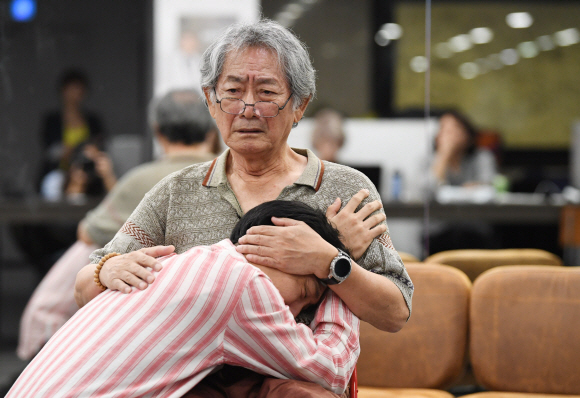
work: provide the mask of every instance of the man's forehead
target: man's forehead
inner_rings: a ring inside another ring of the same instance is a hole
[[[265,76],[257,76],[261,79],[259,83],[276,83],[284,85],[287,84],[285,75],[279,59],[276,53],[272,49],[257,47],[250,47],[239,50],[233,50],[227,53],[224,62],[222,70],[218,80],[227,81],[245,82],[249,79],[247,75],[239,73],[239,69],[246,69],[248,66],[259,67]]]

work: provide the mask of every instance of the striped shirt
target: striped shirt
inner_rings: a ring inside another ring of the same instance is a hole
[[[180,255],[173,254],[160,260],[165,268],[157,274],[156,282],[143,291],[135,290],[128,295],[109,290],[100,295],[76,313],[51,339],[23,372],[6,397],[181,397],[219,365],[227,364],[244,367],[269,376],[315,382],[340,395],[345,390],[357,360],[360,349],[358,340],[359,320],[333,292],[327,291],[310,327],[296,323],[278,290],[263,272],[246,261],[229,240],[224,240],[212,246],[195,247]]]

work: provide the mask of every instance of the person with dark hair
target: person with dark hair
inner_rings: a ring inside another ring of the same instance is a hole
[[[491,186],[496,175],[496,160],[494,154],[489,150],[477,147],[477,130],[465,116],[455,111],[449,110],[442,113],[439,122],[439,130],[435,138],[435,154],[427,187],[429,195],[445,195],[445,189],[455,189],[448,186],[456,187],[475,188],[486,185]],[[429,239],[429,253],[431,254],[447,250],[462,249],[492,249],[497,247],[497,243],[490,225],[484,223],[462,222],[431,222],[427,232]]]
[[[211,376],[206,380],[201,381],[220,365],[232,365],[246,367],[262,375],[244,386],[244,390],[257,397],[285,397],[285,384],[290,379],[315,383],[306,385],[304,397],[335,397],[345,391],[360,353],[359,340],[359,320],[338,297],[313,275],[290,275],[276,269],[250,263],[244,255],[237,252],[233,244],[251,228],[266,224],[273,225],[272,219],[291,217],[295,221],[309,226],[340,253],[346,249],[323,212],[296,201],[270,201],[257,206],[244,215],[234,228],[231,237],[211,246],[194,247],[181,254],[172,254],[160,259],[163,269],[156,274],[156,283],[144,290],[135,289],[129,294],[108,290],[82,308],[52,338],[23,372],[8,394],[6,398],[90,396],[112,396],[207,397],[214,389]],[[307,307],[313,309],[314,317],[310,327],[296,322],[294,318]],[[234,389],[229,396],[237,396]]]
[[[149,121],[157,139],[163,149],[164,155],[162,159],[138,166],[122,177],[112,190],[96,208],[90,211],[78,225],[76,242],[57,261],[32,295],[21,319],[19,342],[17,353],[21,359],[31,359],[43,345],[78,309],[73,296],[76,273],[86,264],[89,254],[110,241],[146,193],[158,182],[167,175],[193,164],[212,160],[215,156],[210,152],[216,132],[215,126],[198,94],[190,90],[173,91],[158,100],[153,100],[150,109]]]
[[[291,148],[287,141],[293,127],[298,124],[316,92],[315,77],[316,73],[305,45],[288,29],[273,21],[263,20],[232,25],[207,48],[200,59],[201,87],[209,110],[228,149],[212,162],[188,167],[165,178],[150,191],[111,241],[91,255],[90,262],[77,275],[74,294],[80,307],[85,305],[108,289],[129,293],[133,287],[147,289],[156,284],[148,268],[160,269],[155,258],[173,252],[182,253],[195,246],[212,245],[229,236],[234,226],[244,214],[260,204],[275,199],[300,201],[323,211],[341,233],[343,240],[352,253],[349,274],[341,276],[332,265],[344,256],[305,224],[289,219],[274,219],[274,225],[256,226],[240,239],[236,249],[254,263],[298,275],[315,274],[319,279],[331,279],[330,289],[340,297],[357,316],[383,331],[396,332],[404,326],[411,314],[413,284],[390,238],[380,196],[368,178],[352,168],[321,160],[311,150]],[[101,260],[104,265],[96,278],[95,273]],[[313,318],[305,313],[302,321],[309,323]],[[147,247],[146,254],[136,250]]]
[[[42,173],[42,177],[51,171],[56,170],[67,171],[70,166],[72,152],[74,148],[90,139],[104,139],[104,128],[100,117],[84,109],[83,105],[89,90],[89,83],[86,74],[78,69],[70,69],[65,71],[59,79],[58,89],[61,101],[61,109],[50,113],[45,116],[41,133],[44,153],[44,161]]]
[[[437,185],[453,185],[458,186],[480,184],[492,184],[496,171],[496,165],[494,155],[488,150],[477,148],[477,131],[467,118],[455,111],[446,111],[439,120],[440,126],[435,141],[435,156],[432,168],[432,172]]]

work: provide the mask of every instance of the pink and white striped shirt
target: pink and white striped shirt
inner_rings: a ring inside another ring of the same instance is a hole
[[[136,290],[127,295],[114,291],[105,291],[76,313],[51,339],[23,372],[6,397],[179,397],[191,389],[220,364],[241,366],[270,376],[315,382],[340,395],[346,388],[360,351],[358,338],[359,320],[332,291],[327,292],[310,327],[296,323],[278,290],[263,272],[246,261],[228,239],[209,247],[195,247],[180,255],[171,255],[161,259],[164,267],[157,275],[155,282],[143,291]]]

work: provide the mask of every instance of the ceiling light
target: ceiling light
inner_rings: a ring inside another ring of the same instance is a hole
[[[571,28],[554,33],[554,40],[558,45],[563,47],[572,45],[580,42],[580,32],[575,28]]]
[[[503,68],[504,64],[501,60],[500,54],[492,54],[487,57],[488,65],[492,68],[490,69],[498,70],[502,68]]]
[[[468,62],[461,64],[459,67],[459,73],[462,78],[467,79],[472,79],[476,77],[479,73],[479,67],[476,63],[472,62]]]
[[[517,49],[518,53],[524,58],[532,58],[538,55],[539,54],[539,50],[538,46],[535,42],[531,41],[526,41],[528,42],[523,42],[519,44],[518,43]]]
[[[468,50],[472,48],[472,43],[469,35],[465,34],[455,36],[449,40],[448,44],[451,50],[455,52],[462,52]]]
[[[515,28],[526,28],[530,27],[533,23],[533,18],[531,14],[527,12],[518,12],[514,13],[511,13],[506,16],[506,22],[510,27]]]
[[[470,36],[471,41],[476,44],[482,44],[489,43],[493,38],[493,32],[490,28],[484,27],[478,27],[480,28],[475,28],[471,30],[469,34]]]
[[[443,58],[444,59],[449,58],[453,55],[453,51],[450,48],[448,43],[438,43],[435,47],[435,53],[439,58]]]
[[[421,73],[426,72],[427,70],[428,65],[426,57],[422,56],[416,56],[411,59],[410,63],[410,67],[414,72]]]
[[[552,39],[549,35],[543,35],[545,36],[541,36],[536,39],[536,43],[541,50],[544,51],[549,51],[554,49],[555,45]]]
[[[387,37],[387,33],[383,30],[379,30],[375,35],[375,37],[374,38],[376,43],[380,46],[387,46],[390,42],[391,40]]]
[[[479,74],[484,74],[490,71],[492,68],[488,59],[484,58],[480,58],[475,61],[479,68]]]
[[[508,65],[514,65],[518,63],[519,61],[519,56],[518,52],[514,49],[505,49],[500,52],[500,59],[503,64]]]
[[[401,38],[403,32],[402,28],[399,24],[393,23],[386,23],[381,26],[381,31],[384,31],[386,36],[389,40],[397,40]]]

